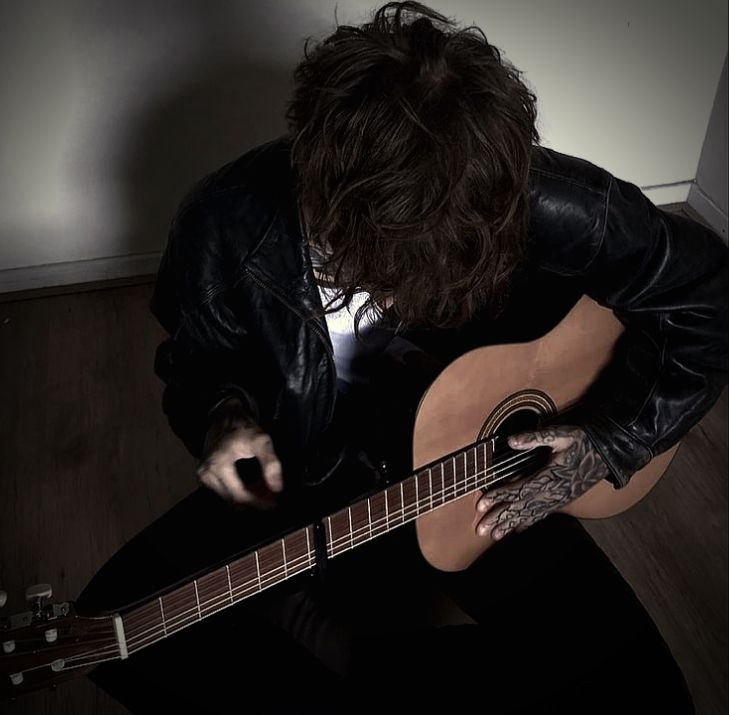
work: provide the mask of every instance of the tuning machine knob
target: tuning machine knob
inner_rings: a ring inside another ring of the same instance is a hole
[[[39,619],[42,617],[42,613],[45,600],[50,598],[53,592],[50,584],[40,583],[26,588],[25,595],[26,600],[34,604],[34,616]]]

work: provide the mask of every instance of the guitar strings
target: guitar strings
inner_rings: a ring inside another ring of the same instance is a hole
[[[253,588],[253,594],[263,589],[255,588],[259,585],[266,587],[280,581],[280,572],[296,569],[303,560],[307,562],[304,571],[312,565],[313,555],[310,551],[307,555],[292,560],[281,566],[266,572],[265,576],[260,579],[256,577],[233,588],[232,591],[238,592]],[[354,545],[354,540],[370,530],[369,524],[353,531],[351,536],[346,536],[335,539],[328,545],[331,556],[335,556],[381,534],[373,534]],[[391,528],[395,528],[420,515],[420,503],[406,505],[393,511],[391,515],[372,522],[372,527],[376,528],[385,520],[389,526],[390,521],[398,521]],[[136,627],[143,626],[141,630],[129,638],[129,642],[136,640],[138,644],[145,640],[146,634],[152,631],[159,631],[158,615],[155,613],[153,617],[135,621]],[[502,470],[488,469],[484,472],[479,471],[474,474],[474,491],[478,486],[478,475],[497,474],[504,471],[503,467],[527,463],[528,459],[521,456],[533,451],[533,449],[522,451],[500,465]],[[192,607],[165,620],[165,625],[174,628],[181,622],[187,620],[194,622],[199,620],[198,607]],[[200,600],[200,607],[221,604],[231,605],[227,594],[222,594],[216,598]],[[449,496],[456,494],[465,484],[455,484],[433,493],[433,501],[445,494]],[[484,482],[484,487],[512,476],[512,474],[505,474]],[[468,477],[465,481],[466,490],[462,496],[469,493],[470,486]],[[150,629],[144,630],[144,625],[149,622],[156,624]],[[343,543],[348,543],[345,549],[340,548]],[[444,502],[436,508],[443,506],[448,502]]]
[[[243,591],[252,590],[246,597],[280,581],[280,576],[298,567],[303,561],[307,562],[306,569],[313,565],[313,553],[310,549],[305,555],[297,557],[265,572],[262,577],[256,576],[212,598],[199,598],[199,604],[164,618],[165,627],[173,628],[185,621],[196,622],[199,618],[199,611],[203,608],[216,606],[222,604],[231,605],[228,600],[234,591],[237,596]],[[418,500],[415,504],[406,504],[377,520],[355,529],[349,534],[332,540],[327,544],[329,556],[333,557],[380,535],[370,533],[384,524],[395,528],[420,515],[424,504]],[[485,471],[477,471],[472,476],[434,492],[432,496],[432,501],[453,496],[461,497],[478,488],[478,477],[490,474],[497,475],[504,472],[506,466],[511,467],[530,462],[535,448],[518,452],[511,458],[502,462],[498,470],[488,466]],[[134,626],[141,629],[128,638],[130,642],[136,639],[141,642],[147,633],[159,630],[159,615],[156,611],[148,616],[135,619]],[[513,476],[512,472],[486,481],[482,486],[487,486]],[[433,511],[450,502],[443,501],[440,505],[431,507]],[[174,610],[175,605],[174,601],[169,601],[170,611]],[[144,630],[147,624],[152,624],[152,628]],[[459,496],[458,492],[465,487],[465,491]],[[472,478],[474,482],[473,489],[469,483]],[[366,533],[370,535],[366,538],[362,538]]]
[[[521,450],[512,457],[501,464],[499,469],[489,468],[475,473],[473,486],[468,484],[470,478],[466,477],[465,484],[466,490],[462,496],[477,489],[486,487],[514,476],[513,472],[509,474],[503,474],[507,465],[511,467],[530,461],[530,454],[537,448],[531,448],[527,450]],[[66,663],[80,661],[91,657],[92,661],[88,663],[80,663],[70,666],[72,668],[92,665],[109,660],[117,659],[118,644],[115,639],[110,638],[108,646],[67,658]],[[335,556],[382,534],[371,535],[355,544],[353,543],[355,532],[370,531],[369,525],[359,528],[352,532],[352,538],[342,537],[333,541],[331,545],[331,555]],[[292,572],[291,576],[307,571],[313,564],[313,555],[310,551],[306,556],[298,557],[287,564],[286,570]],[[193,617],[191,621],[196,622],[216,613],[230,605],[228,595],[203,601],[200,605],[208,605],[212,603],[226,603],[222,608],[208,611],[203,617],[196,608],[188,609],[189,614],[198,611],[198,618]],[[394,525],[393,528],[400,526],[421,515],[417,503],[412,505],[404,506],[399,510],[402,514],[402,521]],[[144,641],[154,636],[148,635],[154,631],[160,632],[159,626],[141,631],[128,640],[129,647],[139,649]],[[459,487],[454,481],[453,485],[431,494],[428,498],[457,494]],[[281,582],[279,578],[270,575],[274,572],[283,570],[283,566],[269,572],[265,578],[259,581],[269,581],[263,588],[267,588],[275,583]],[[248,588],[253,584],[258,583],[259,579],[255,578],[245,584],[236,586],[231,590],[238,591]],[[343,540],[349,541],[350,545],[344,549],[337,552],[334,543]],[[164,624],[173,628],[172,620],[180,621],[185,612],[175,616]],[[501,474],[491,479],[478,479],[484,476]],[[452,502],[444,502],[431,510],[434,510]],[[45,665],[39,665],[25,670],[32,670]],[[112,656],[108,658],[98,659],[99,656]],[[373,526],[383,519],[379,519],[372,523]],[[132,645],[132,640],[136,640],[136,644]],[[395,515],[399,516],[396,509]],[[258,593],[259,589],[253,592]],[[483,480],[483,484],[478,483]]]

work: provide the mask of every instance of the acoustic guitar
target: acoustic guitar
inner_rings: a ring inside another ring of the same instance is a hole
[[[519,452],[508,448],[505,437],[529,422],[561,413],[578,403],[611,358],[623,326],[611,312],[584,296],[557,326],[541,338],[530,342],[482,347],[468,351],[447,365],[428,386],[417,405],[412,433],[412,467],[407,476],[346,506],[225,562],[200,575],[117,612],[91,615],[78,614],[72,602],[43,605],[51,590],[42,584],[32,593],[37,603],[33,611],[0,619],[0,698],[4,700],[84,674],[103,661],[129,658],[141,650],[285,580],[325,566],[327,561],[414,520],[418,541],[424,557],[434,568],[450,571],[465,569],[493,544],[488,537],[475,534],[480,515],[475,509],[478,499],[491,485],[532,474],[544,461],[544,448]],[[626,510],[647,494],[666,470],[679,445],[675,445],[637,472],[626,487],[617,490],[604,481],[561,510],[579,518],[604,518]]]

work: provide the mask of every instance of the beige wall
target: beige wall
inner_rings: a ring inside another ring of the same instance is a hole
[[[279,0],[270,3],[226,0],[95,1],[91,0],[27,1],[4,6],[0,40],[0,265],[0,291],[155,271],[171,213],[184,190],[203,173],[284,131],[283,108],[291,86],[291,73],[307,35],[325,36],[334,29],[334,0]],[[723,0],[610,0],[491,0],[433,0],[430,5],[463,24],[476,23],[520,70],[539,97],[539,125],[545,145],[588,159],[641,186],[657,204],[685,200],[695,176],[727,47],[727,3]],[[336,13],[341,24],[360,23],[378,3],[339,0]]]

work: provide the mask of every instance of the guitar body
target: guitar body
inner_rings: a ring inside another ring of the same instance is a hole
[[[438,376],[423,395],[416,413],[413,431],[413,468],[417,469],[473,442],[496,433],[508,434],[538,426],[540,419],[564,411],[579,401],[610,360],[623,327],[611,311],[584,296],[556,327],[540,339],[531,342],[483,347],[469,351],[450,363]],[[454,571],[465,569],[494,543],[489,537],[476,535],[476,526],[483,515],[475,510],[482,493],[478,490],[418,518],[416,528],[420,548],[427,561],[439,570]],[[633,476],[627,487],[617,490],[604,480],[562,510],[566,513],[582,518],[604,518],[620,513],[638,502],[657,483],[677,450],[677,445],[652,460]]]

